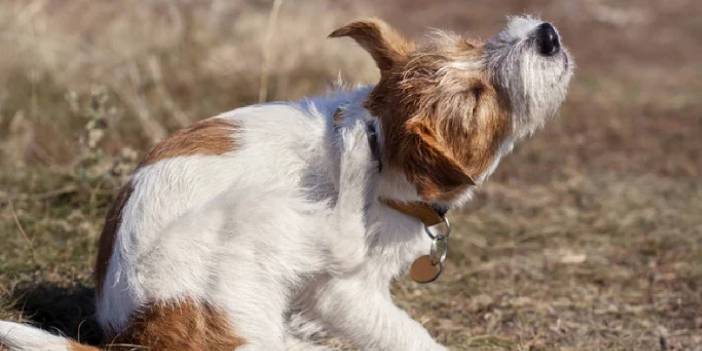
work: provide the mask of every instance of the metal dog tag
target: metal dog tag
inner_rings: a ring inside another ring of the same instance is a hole
[[[447,219],[443,217],[443,221],[445,225],[445,233],[435,233],[425,226],[425,230],[427,234],[432,240],[431,245],[430,254],[421,256],[413,262],[410,271],[410,275],[413,280],[418,283],[430,283],[436,280],[442,273],[447,256],[448,250],[448,242],[450,231],[450,225]]]
[[[423,255],[414,261],[410,269],[410,276],[415,282],[420,283],[430,283],[437,279],[440,275],[443,269],[443,262],[438,262],[434,263],[432,257],[429,255]]]

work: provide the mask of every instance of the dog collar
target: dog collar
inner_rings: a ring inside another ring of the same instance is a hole
[[[435,206],[422,202],[401,202],[393,200],[381,198],[379,201],[389,207],[401,213],[418,219],[423,223],[425,232],[432,241],[429,255],[422,255],[413,262],[410,269],[410,276],[415,282],[422,283],[430,283],[436,280],[440,276],[443,271],[448,251],[448,244],[450,232],[450,224],[446,216],[447,209],[439,206]]]

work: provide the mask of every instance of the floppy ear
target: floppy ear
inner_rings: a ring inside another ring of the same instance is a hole
[[[409,122],[408,129],[408,134],[405,141],[405,156],[404,169],[409,181],[416,185],[419,195],[426,200],[431,201],[442,195],[446,195],[471,185],[475,185],[473,178],[451,155],[449,150],[439,142],[430,128],[422,121]]]
[[[383,21],[376,19],[368,19],[350,23],[332,32],[328,37],[333,38],[348,36],[352,38],[361,46],[370,53],[381,71],[386,71],[392,68],[396,63],[404,61],[410,52],[414,49],[414,45],[398,33]]]

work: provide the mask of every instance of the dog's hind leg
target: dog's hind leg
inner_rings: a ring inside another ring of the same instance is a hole
[[[378,160],[375,160],[368,140],[368,128],[366,122],[357,118],[339,130],[339,173],[338,196],[331,220],[332,230],[336,235],[329,235],[329,245],[332,256],[332,271],[341,273],[350,271],[362,263],[367,252],[366,235],[368,228],[366,217],[366,209],[375,192],[375,177],[378,173]]]

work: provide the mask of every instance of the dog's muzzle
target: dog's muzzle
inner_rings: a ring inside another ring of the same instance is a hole
[[[558,34],[553,26],[549,23],[543,23],[537,27],[536,32],[536,43],[539,53],[544,56],[553,56],[560,52],[560,43]]]

